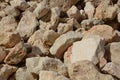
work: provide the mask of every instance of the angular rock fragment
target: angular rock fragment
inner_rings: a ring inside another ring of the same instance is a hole
[[[0,63],[3,62],[3,61],[7,54],[5,50],[6,49],[0,46]]]
[[[50,49],[51,54],[54,55],[56,56],[54,57],[61,58],[62,58],[64,54],[64,53],[67,49],[69,47],[73,44],[73,42],[80,40],[81,40],[82,36],[80,33],[72,31],[71,31],[67,32],[67,33],[62,35],[56,39],[53,45]]]
[[[4,61],[5,63],[10,64],[17,64],[23,60],[23,59],[26,55],[27,51],[22,42],[21,42],[16,45],[16,46],[12,48],[6,57]]]

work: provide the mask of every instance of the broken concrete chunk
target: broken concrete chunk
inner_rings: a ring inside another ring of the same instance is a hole
[[[67,33],[62,35],[56,39],[53,45],[50,49],[51,54],[54,55],[56,56],[54,57],[61,58],[62,58],[64,54],[64,53],[67,49],[69,47],[73,44],[73,42],[80,40],[81,40],[82,36],[81,34],[73,31],[71,31],[67,32]]]

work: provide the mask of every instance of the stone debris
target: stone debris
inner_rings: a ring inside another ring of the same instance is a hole
[[[120,0],[0,0],[0,80],[120,80],[120,22]]]

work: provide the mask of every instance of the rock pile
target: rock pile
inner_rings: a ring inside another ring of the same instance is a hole
[[[0,80],[120,80],[120,0],[0,0]]]

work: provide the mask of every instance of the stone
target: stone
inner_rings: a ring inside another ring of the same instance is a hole
[[[105,43],[109,43],[114,41],[114,40],[117,36],[114,29],[110,26],[108,25],[96,25],[94,26],[84,34],[87,35],[98,35],[104,38],[105,39]]]
[[[39,78],[40,76],[39,80],[70,80],[68,78],[64,77],[64,76],[59,74],[59,73],[52,71],[40,71]],[[47,78],[46,76],[47,74]]]
[[[102,20],[103,19],[102,10],[102,4],[99,4],[96,9],[95,16],[95,18]]]
[[[71,80],[115,80],[111,75],[103,74],[102,74],[98,71],[96,67],[91,61],[83,60],[84,61],[79,61],[74,63],[70,65],[68,69],[69,75]]]
[[[25,39],[27,39],[33,34],[35,30],[38,25],[38,22],[36,18],[32,12],[28,11],[23,15],[23,16],[20,21],[16,30],[18,31],[16,32],[19,32],[22,38],[23,37]]]
[[[120,56],[120,42],[115,42],[111,43],[106,46],[105,47],[106,51],[106,55],[109,56],[110,56],[110,60],[114,63],[116,64],[120,64],[120,58],[119,60]]]
[[[14,47],[19,41],[20,43],[21,38],[19,34],[20,33],[14,32],[0,32],[0,45],[5,47],[10,48]]]
[[[67,33],[62,35],[56,39],[53,45],[50,49],[50,53],[56,57],[58,58],[62,58],[64,54],[64,53],[67,49],[69,47],[73,44],[73,42],[80,40],[81,40],[82,36],[80,33],[72,31],[71,31],[67,32]]]
[[[27,51],[22,42],[18,43],[17,45],[14,45],[16,46],[12,48],[6,57],[4,61],[5,63],[10,64],[17,64],[21,62],[26,55],[27,53]]]
[[[77,62],[78,61],[87,60],[92,61],[95,65],[100,62],[101,59],[103,58],[105,50],[104,49],[104,43],[105,43],[103,39],[101,37],[97,36],[90,36],[89,38],[85,38],[84,40],[84,38],[80,41],[74,42],[73,45],[72,49],[72,53],[70,57],[70,62],[73,63]]]
[[[95,9],[94,4],[93,6],[92,2],[86,2],[84,9],[84,10],[88,17],[90,19],[94,17]]]
[[[44,70],[51,71],[55,71],[59,73],[60,74],[65,75],[63,76],[68,76],[67,69],[67,68],[60,60],[52,58],[46,57],[35,57],[31,58],[27,58],[26,61],[27,70],[30,71],[32,71],[30,72],[38,75],[40,72],[40,71]]]
[[[117,14],[117,19],[120,24],[120,13]]]
[[[37,76],[36,78],[34,75],[31,75],[33,74],[28,71],[27,70],[25,67],[21,67],[23,68],[18,68],[17,72],[16,70],[15,79],[18,80],[37,80]]]
[[[14,17],[10,15],[9,16],[3,17],[0,22],[0,33],[1,31],[4,32],[10,32],[15,31],[16,27],[17,27],[17,23]]]
[[[9,75],[12,75],[15,71],[16,73],[17,67],[8,65],[6,64],[1,64],[0,67],[0,80],[9,80],[7,79],[11,76]]]
[[[118,65],[112,62],[110,62],[106,64],[102,70],[103,71],[108,73],[120,79],[120,65]]]
[[[37,6],[33,12],[38,19],[39,19],[47,14],[49,11],[50,10],[48,6],[45,2],[40,2],[42,3],[37,4]]]
[[[7,54],[5,50],[6,49],[0,46],[0,63],[3,62],[3,61],[5,58]]]
[[[79,11],[76,6],[73,5],[67,12],[68,17],[70,18],[74,18],[78,20],[80,17],[81,16]]]
[[[58,35],[59,33],[61,35],[66,33],[70,31],[73,31],[73,25],[72,24],[64,23],[59,23],[58,27],[57,28]]]

